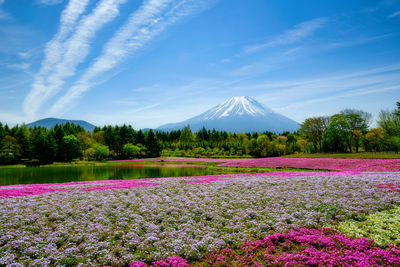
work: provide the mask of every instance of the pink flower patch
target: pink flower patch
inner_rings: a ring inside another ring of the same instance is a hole
[[[163,159],[163,161],[180,162],[205,162],[222,163],[216,166],[229,167],[253,167],[264,168],[283,167],[307,169],[316,169],[338,171],[376,172],[400,172],[400,159],[350,159],[328,158],[296,158],[274,157],[269,157],[267,158],[245,159],[219,159],[197,158],[185,158]]]
[[[388,192],[393,191],[400,192],[400,183],[388,183],[386,184],[382,184],[378,185],[378,189],[379,188],[385,191],[390,191]]]

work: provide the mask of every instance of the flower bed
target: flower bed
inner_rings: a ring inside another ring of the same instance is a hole
[[[109,180],[95,181],[73,182],[62,183],[40,184],[17,185],[5,186],[0,186],[0,198],[19,197],[24,196],[45,194],[46,193],[51,193],[59,191],[69,191],[69,189],[77,189],[85,191],[92,191],[116,189],[124,189],[138,187],[155,186],[159,185],[165,179],[171,179],[171,177],[167,178],[156,178],[144,179],[122,180]],[[310,176],[321,175],[344,175],[357,174],[357,172],[331,172],[327,173],[321,172],[272,172],[268,173],[236,174],[212,175],[204,176],[174,177],[175,179],[188,180],[186,183],[209,183],[237,177],[247,177],[263,176],[284,177]]]
[[[164,161],[181,162],[215,162],[213,163],[224,162],[216,166],[227,167],[248,167],[269,168],[278,167],[280,168],[284,167],[306,169],[316,169],[340,171],[376,172],[400,172],[400,159],[348,159],[326,158],[299,158],[272,157],[268,158],[246,159],[216,159],[194,158],[163,159]]]
[[[390,246],[384,249],[376,246],[372,240],[362,238],[356,239],[352,239],[329,228],[315,229],[302,229],[294,229],[287,233],[277,233],[267,236],[261,240],[247,242],[235,249],[226,248],[222,250],[218,253],[214,253],[207,256],[200,265],[213,266],[322,266],[400,266],[400,247]]]
[[[385,192],[378,188],[379,184],[400,183],[400,174],[375,174],[335,175],[302,173],[303,177],[293,172],[292,177],[286,177],[281,173],[275,177],[266,174],[223,177],[218,181],[195,184],[187,182],[199,181],[196,177],[154,179],[130,183],[157,183],[159,186],[131,187],[106,187],[116,185],[125,185],[120,181],[101,181],[53,185],[45,188],[58,188],[66,190],[39,195],[5,198],[0,200],[0,264],[19,263],[26,265],[76,265],[80,263],[91,265],[123,265],[138,261],[149,263],[175,255],[190,261],[197,260],[206,255],[227,247],[234,247],[247,240],[259,239],[276,232],[283,232],[295,228],[317,228],[327,224],[352,218],[364,218],[367,214],[390,207],[396,203],[400,203],[400,193],[393,191]],[[108,190],[87,190],[94,186]],[[212,178],[202,177],[205,181]]]

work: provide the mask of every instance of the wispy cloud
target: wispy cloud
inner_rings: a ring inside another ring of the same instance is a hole
[[[71,102],[82,96],[87,91],[97,84],[96,77],[111,70],[120,64],[125,58],[141,48],[172,24],[187,16],[200,11],[209,6],[213,1],[203,1],[200,3],[194,0],[184,0],[180,1],[164,0],[148,0],[136,11],[131,15],[126,24],[122,26],[106,45],[105,45],[101,54],[95,61],[83,74],[75,84],[69,89],[67,93],[58,100],[50,109],[49,114],[59,114],[65,112],[67,108],[71,106]]]
[[[400,81],[400,64],[392,65],[360,71],[354,71],[350,74],[336,75],[330,75],[314,79],[308,79],[295,81],[267,82],[253,85],[248,85],[246,89],[260,92],[260,98],[267,99],[270,106],[277,110],[289,110],[295,108],[309,107],[317,103],[322,103],[340,99],[347,99],[352,97],[383,93],[400,89],[399,83]],[[277,105],[278,103],[282,104],[282,99],[285,99],[286,104],[282,105]]]
[[[63,0],[36,0],[37,3],[41,5],[45,5],[46,6],[59,4],[63,2]]]
[[[284,45],[292,44],[301,41],[310,36],[317,30],[321,28],[325,24],[327,20],[326,18],[318,18],[308,21],[306,21],[296,25],[293,29],[289,30],[267,42],[253,45],[246,47],[245,50],[246,53],[252,53],[260,50],[266,48],[279,46]]]
[[[15,64],[11,64],[7,65],[8,68],[13,69],[24,70],[28,70],[31,65],[30,63],[23,62],[21,63]]]
[[[77,23],[78,19],[85,10],[89,0],[71,0],[61,16],[61,24],[59,30],[54,38],[49,43],[46,48],[46,55],[41,70],[36,78],[32,89],[25,100],[23,108],[26,113],[36,113],[42,104],[57,93],[63,86],[65,79],[74,75],[77,66],[85,60],[90,50],[91,41],[95,36],[96,32],[113,19],[119,14],[119,6],[127,0],[102,0],[97,4],[92,13],[84,17]],[[75,30],[68,39],[67,38],[73,30]]]
[[[388,18],[393,18],[399,16],[400,16],[400,11],[397,11],[388,16]]]
[[[17,54],[20,58],[25,60],[30,58],[34,56],[37,52],[33,49],[29,50],[20,52],[17,52]]]
[[[349,47],[362,45],[373,42],[388,38],[395,36],[395,34],[391,33],[390,34],[386,34],[374,36],[359,38],[352,38],[354,39],[338,42],[330,42],[332,43],[322,45],[321,48],[323,50],[331,49],[344,48]]]

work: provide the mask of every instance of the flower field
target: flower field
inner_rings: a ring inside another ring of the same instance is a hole
[[[398,247],[381,247],[363,239],[351,239],[330,230],[314,230],[310,234],[305,229],[318,229],[325,226],[351,221],[358,222],[369,219],[369,214],[387,210],[400,202],[400,194],[395,190],[387,190],[384,185],[396,185],[400,183],[400,173],[364,173],[357,171],[327,172],[283,172],[252,174],[233,174],[206,176],[127,180],[114,180],[35,185],[0,186],[0,265],[18,264],[34,266],[65,265],[107,265],[118,266],[128,264],[132,266],[184,266],[188,264],[215,265],[221,264],[219,253],[224,256],[228,266],[233,263],[241,265],[238,259],[249,260],[248,245],[254,242],[282,233],[276,244],[276,248],[266,253],[265,246],[252,252],[256,254],[254,264],[271,260],[282,266],[285,262],[296,265],[309,263],[296,260],[309,256],[318,263],[318,259],[334,260],[332,255],[357,255],[367,262],[398,261],[400,257]],[[298,228],[302,235],[324,235],[324,240],[337,249],[305,243],[292,243],[301,238],[298,234],[285,241],[287,231]],[[334,263],[338,265],[347,262],[351,264],[354,257],[342,256],[343,260]],[[233,254],[227,258],[228,248],[233,248]]]
[[[185,266],[191,264],[205,266],[257,265],[268,264],[280,266],[317,265],[337,266],[346,264],[363,266],[400,264],[399,216],[400,193],[397,187],[400,183],[399,160],[349,160],[274,158],[261,159],[241,159],[227,160],[189,159],[194,162],[217,162],[218,166],[241,167],[285,167],[333,170],[328,172],[279,172],[126,180],[111,180],[80,182],[0,186],[0,265],[41,266],[59,265],[72,266],[76,265]],[[182,162],[188,159],[168,159],[166,161]]]
[[[330,158],[300,158],[270,157],[268,158],[246,159],[218,159],[196,158],[186,158],[164,159],[164,161],[183,162],[202,162],[221,163],[216,166],[227,167],[251,167],[266,168],[277,167],[281,168],[284,167],[304,169],[317,169],[337,171],[348,171],[371,172],[400,172],[400,159],[352,159]]]

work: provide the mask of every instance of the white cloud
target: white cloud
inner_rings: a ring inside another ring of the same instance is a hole
[[[194,0],[184,0],[180,1],[164,0],[148,0],[136,11],[132,14],[125,25],[124,24],[104,47],[102,53],[88,69],[83,74],[75,84],[69,89],[67,93],[58,100],[50,109],[49,114],[59,114],[65,112],[67,108],[70,108],[73,101],[79,98],[87,91],[97,84],[96,79],[98,76],[109,71],[119,65],[128,56],[141,48],[169,26],[182,18],[199,11],[209,6],[212,1],[204,1],[200,4]]]
[[[23,52],[19,52],[17,53],[18,55],[19,56],[23,59],[27,59],[31,57],[32,57],[33,53],[33,51],[31,50],[30,50]]]
[[[11,69],[24,70],[28,70],[31,65],[30,63],[22,62],[23,63],[15,64],[10,64],[6,66]]]
[[[113,19],[119,14],[119,6],[128,0],[102,0],[97,4],[92,13],[84,17],[77,23],[77,21],[87,6],[89,0],[71,0],[61,16],[61,24],[58,32],[54,38],[48,44],[46,48],[46,55],[41,70],[36,78],[32,89],[25,100],[23,108],[26,113],[36,113],[42,104],[57,93],[63,86],[65,79],[74,75],[77,66],[85,60],[90,50],[91,41],[95,36],[96,32]],[[70,33],[75,30],[71,35]]]
[[[59,4],[63,2],[63,0],[36,0],[36,1],[38,4],[47,6],[51,5],[55,5]]]
[[[400,15],[400,11],[397,11],[388,16],[388,18],[392,18],[396,17]]]
[[[318,18],[308,21],[306,21],[296,25],[293,29],[289,30],[267,42],[253,45],[245,48],[245,53],[252,53],[260,50],[266,48],[279,46],[284,45],[292,44],[301,41],[310,36],[317,30],[321,28],[326,22],[326,18]]]

